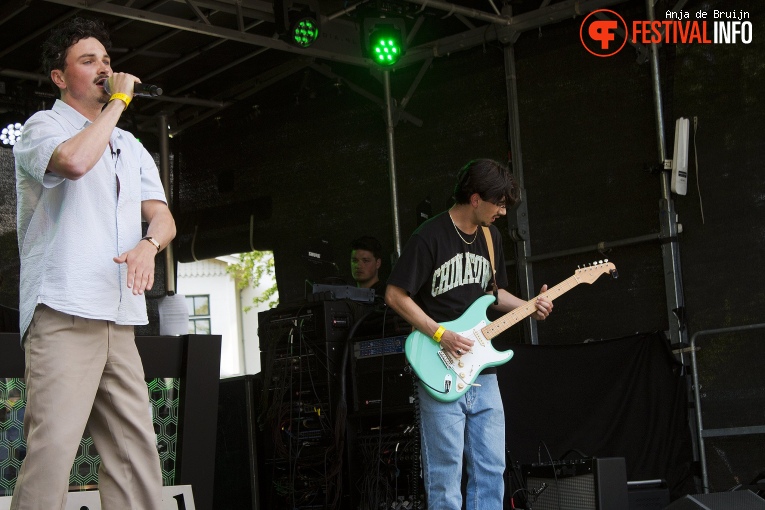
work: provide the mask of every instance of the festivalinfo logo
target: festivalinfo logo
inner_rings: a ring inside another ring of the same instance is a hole
[[[610,57],[622,50],[628,41],[634,44],[735,44],[739,43],[748,44],[752,42],[753,32],[749,12],[741,10],[737,11],[701,10],[692,13],[688,11],[666,11],[664,20],[647,21],[643,20],[634,20],[630,27],[619,14],[614,11],[606,9],[599,9],[592,12],[584,18],[580,27],[580,40],[587,51],[598,57]]]

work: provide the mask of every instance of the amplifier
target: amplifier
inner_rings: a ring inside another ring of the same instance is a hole
[[[607,510],[628,508],[628,497],[625,458],[586,458],[567,461],[558,461],[547,464],[522,465],[522,470],[528,492],[527,499],[535,510]]]
[[[309,301],[336,300],[348,299],[354,301],[365,303],[373,303],[375,298],[375,290],[367,288],[360,288],[355,286],[341,285],[313,284],[312,290],[313,294],[309,297]]]
[[[367,339],[356,341],[353,346],[352,374],[355,412],[372,411],[376,413],[383,409],[390,411],[399,410],[409,410],[412,406],[413,384],[404,353],[405,334],[391,337]]]
[[[356,359],[373,357],[404,352],[404,347],[407,335],[401,335],[399,336],[358,341],[354,343],[354,355]]]

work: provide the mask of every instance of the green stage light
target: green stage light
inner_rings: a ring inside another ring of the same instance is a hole
[[[278,36],[288,43],[301,48],[307,48],[316,42],[320,34],[320,13],[318,0],[274,0],[273,4],[275,25]]]
[[[378,64],[384,66],[391,66],[397,63],[402,56],[404,51],[403,38],[401,31],[397,28],[391,25],[377,26],[372,31],[369,38],[369,46],[370,58]]]
[[[290,31],[292,40],[298,47],[306,48],[315,42],[319,35],[319,30],[317,21],[313,18],[309,17],[303,17],[293,23]]]

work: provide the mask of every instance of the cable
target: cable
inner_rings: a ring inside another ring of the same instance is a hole
[[[328,391],[318,384],[319,374],[331,374],[329,364],[321,356],[329,357],[329,353],[316,348],[313,332],[317,330],[315,322],[316,316],[303,305],[293,313],[272,315],[261,330],[261,336],[269,342],[265,358],[267,362],[264,371],[266,378],[261,416],[271,428],[274,448],[272,490],[290,508],[317,506],[335,509],[341,489],[340,462],[341,452],[330,443],[334,429],[330,421],[331,413]],[[335,502],[328,506],[334,496]],[[328,414],[322,409],[330,409]]]
[[[557,506],[559,510],[562,510],[561,495],[558,485],[558,478],[554,460],[548,447],[544,441],[540,441],[538,448],[538,455],[539,463],[542,464],[540,451],[542,446],[544,446],[552,470],[554,481],[555,491],[557,499]],[[542,486],[533,493],[529,491],[529,494],[534,496],[532,503],[536,502],[539,496],[547,487],[543,482]],[[572,449],[565,453],[561,459],[565,458],[570,452],[576,452],[583,456],[583,454],[578,450]]]
[[[413,396],[412,397],[414,412],[414,425],[415,437],[413,445],[412,467],[410,473],[411,480],[410,487],[413,488],[414,509],[419,510],[424,507],[422,499],[420,497],[420,488],[419,479],[421,467],[420,465],[421,461],[421,415],[419,394],[417,384],[417,378],[413,371],[411,371],[412,377]]]
[[[696,140],[696,136],[698,124],[698,117],[694,115],[693,120],[693,135],[694,155],[696,171],[696,179],[697,189],[699,196],[699,201],[702,223],[703,224],[705,223],[704,219],[703,206],[700,187],[699,174],[699,164],[698,157]]]
[[[364,364],[374,372],[379,371],[379,389],[374,383],[375,393],[366,396],[379,403],[380,407],[370,413],[361,412],[357,417],[360,421],[357,440],[358,450],[361,460],[361,474],[354,482],[354,486],[361,496],[358,506],[358,510],[377,510],[385,507],[394,510],[410,510],[423,508],[418,496],[419,486],[418,448],[419,432],[409,417],[384,406],[387,397],[393,396],[391,389],[387,387],[386,369],[390,370],[389,365],[393,335],[398,332],[397,326],[390,321],[387,307],[378,307],[364,319],[373,327],[364,330],[367,335],[360,340],[370,340],[379,351],[366,353],[367,346],[362,346],[360,357],[372,356],[380,359],[369,359],[373,366]],[[382,319],[378,328],[377,316]]]

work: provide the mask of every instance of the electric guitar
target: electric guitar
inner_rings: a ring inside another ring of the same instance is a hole
[[[504,364],[514,356],[513,350],[499,351],[495,350],[490,340],[536,311],[536,297],[492,322],[487,319],[486,310],[495,300],[494,295],[486,295],[477,299],[458,319],[440,324],[445,328],[475,341],[472,350],[458,358],[440,348],[440,344],[428,336],[416,330],[408,336],[405,345],[405,354],[414,371],[424,385],[425,390],[434,398],[443,402],[452,402],[461,397],[473,383],[483,369]],[[577,269],[572,276],[540,295],[552,301],[581,283],[591,284],[603,274],[610,273],[614,278],[619,277],[614,264],[604,260],[583,268]]]

